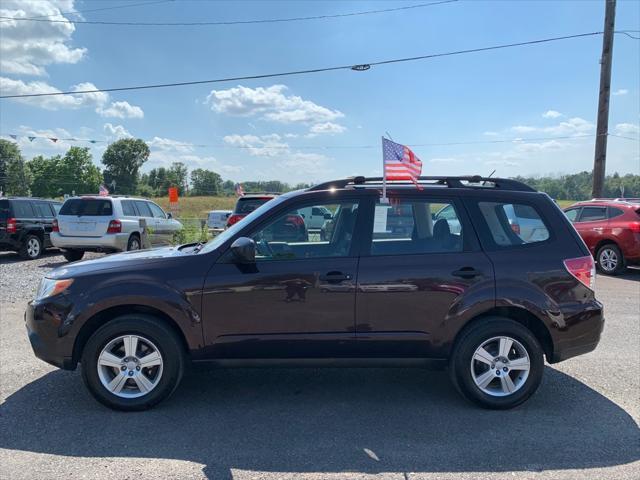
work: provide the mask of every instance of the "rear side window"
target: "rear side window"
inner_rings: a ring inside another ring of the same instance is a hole
[[[15,217],[22,218],[31,218],[35,217],[35,213],[32,207],[31,202],[17,200],[12,202],[13,204],[13,213]]]
[[[536,209],[532,205],[494,202],[478,202],[480,210],[495,244],[501,247],[508,247],[546,241],[550,237],[549,230]]]
[[[86,199],[70,199],[65,202],[58,215],[93,216],[111,216],[113,213],[111,200],[105,199]]]
[[[44,218],[53,218],[54,216],[53,212],[48,202],[34,202],[33,205],[37,216]]]
[[[10,217],[10,213],[9,202],[8,200],[0,200],[0,220],[5,220]]]
[[[140,216],[143,217],[153,217],[148,205],[147,202],[141,201],[135,201],[135,204]]]
[[[463,235],[461,222],[453,205],[436,200],[432,201],[425,199],[416,200],[407,199],[395,202],[391,205],[383,204],[376,205],[375,210],[372,236],[371,255],[396,255],[459,252],[463,250]]]
[[[123,214],[125,216],[137,216],[137,214],[133,201],[129,200],[124,200],[120,203],[122,204]]]
[[[607,218],[607,207],[583,207],[579,220],[579,222],[583,222],[603,220]]]
[[[609,207],[608,210],[608,214],[609,218],[614,218],[620,216],[624,214],[624,211],[618,208],[613,207]]]

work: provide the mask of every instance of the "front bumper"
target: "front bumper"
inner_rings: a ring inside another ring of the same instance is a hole
[[[56,247],[66,249],[93,250],[126,251],[130,233],[106,234],[100,237],[64,236],[57,232],[52,232],[50,236],[52,244]]]
[[[54,301],[48,302],[33,301],[29,303],[25,312],[25,322],[29,340],[36,357],[50,364],[63,369],[72,370],[76,368],[77,363],[73,358],[73,342],[67,334],[69,329],[68,321],[70,306],[62,296]]]

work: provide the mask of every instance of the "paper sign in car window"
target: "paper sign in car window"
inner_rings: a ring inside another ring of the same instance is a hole
[[[373,233],[387,233],[387,222],[388,212],[391,207],[387,205],[377,205],[375,208],[374,220],[374,224]]]

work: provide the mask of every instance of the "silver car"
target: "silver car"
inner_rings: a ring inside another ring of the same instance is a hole
[[[142,229],[140,219],[146,220],[148,241],[153,246],[170,244],[174,234],[182,228],[182,224],[174,219],[155,203],[142,198],[109,196],[83,196],[69,198],[65,201],[55,221],[51,235],[51,243],[56,247],[63,249],[63,254],[68,261],[75,261],[81,259],[85,251],[100,251],[111,252],[137,250],[142,247]]]

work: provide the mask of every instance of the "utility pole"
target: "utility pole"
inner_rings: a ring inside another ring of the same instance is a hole
[[[616,0],[606,0],[604,29],[602,53],[600,62],[601,66],[599,100],[598,105],[597,126],[594,162],[592,195],[594,198],[602,196],[605,176],[607,145],[611,76],[615,14]]]

